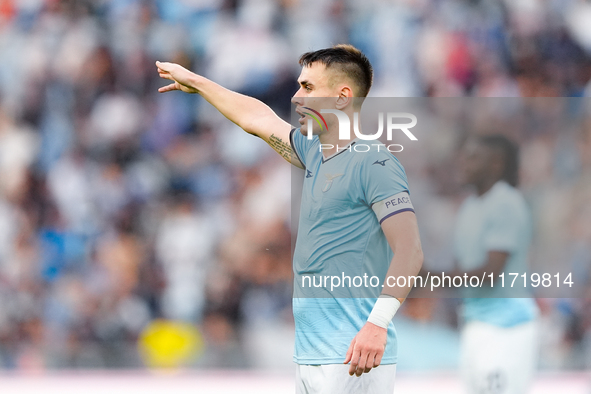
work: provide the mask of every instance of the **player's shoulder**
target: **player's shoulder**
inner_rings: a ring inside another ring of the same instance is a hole
[[[319,140],[317,136],[313,135],[311,139],[307,137],[309,136],[301,132],[301,128],[300,127],[296,128],[292,128],[290,132],[292,138],[298,140],[311,142]]]
[[[305,151],[307,151],[302,153],[306,153],[313,148],[319,151],[318,147],[319,143],[319,140],[317,136],[312,136],[312,138],[309,138],[301,132],[301,128],[293,128],[290,132],[290,143]]]
[[[394,167],[397,169],[403,170],[403,166],[398,159],[392,152],[388,151],[387,147],[383,144],[377,144],[376,143],[369,145],[363,145],[367,148],[356,150],[356,158],[362,166],[369,168],[390,168]],[[359,144],[360,148],[363,144]]]

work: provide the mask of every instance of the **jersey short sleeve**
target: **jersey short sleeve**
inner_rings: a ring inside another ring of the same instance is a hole
[[[293,128],[290,133],[290,143],[295,154],[299,161],[303,164],[304,168],[307,167],[306,162],[306,157],[308,152],[311,148],[313,144],[313,140],[308,139],[300,132],[300,128]]]
[[[404,169],[398,160],[391,154],[385,153],[380,155],[376,155],[369,160],[365,160],[363,164],[362,174],[366,201],[373,209],[380,223],[388,217],[403,211],[414,211],[410,198],[407,178]]]

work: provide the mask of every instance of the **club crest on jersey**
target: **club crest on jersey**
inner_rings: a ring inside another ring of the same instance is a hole
[[[322,190],[322,192],[327,192],[331,187],[334,179],[344,175],[345,174],[334,174],[336,175],[325,174],[325,176],[327,179],[325,184]]]

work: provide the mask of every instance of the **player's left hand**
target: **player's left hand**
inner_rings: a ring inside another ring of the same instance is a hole
[[[369,372],[374,368],[380,365],[385,349],[387,341],[387,330],[371,323],[367,322],[353,339],[347,352],[344,364],[350,363],[349,373],[351,376],[355,374],[358,377],[365,373]]]
[[[198,90],[192,85],[192,81],[197,75],[183,67],[174,63],[156,61],[156,64],[158,71],[160,77],[174,82],[158,89],[161,93],[170,91],[179,90],[188,93],[198,93]]]

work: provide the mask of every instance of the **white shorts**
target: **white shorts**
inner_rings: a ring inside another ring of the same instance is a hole
[[[362,394],[366,393],[377,394],[392,394],[394,391],[394,384],[396,372],[396,364],[381,365],[373,369],[368,373],[363,373],[360,377],[348,375],[350,365],[342,364],[310,365],[303,365],[297,364],[296,369],[296,394]]]
[[[522,394],[526,393],[537,365],[537,322],[533,321],[507,328],[496,326],[481,322],[468,322],[462,331],[461,344],[462,348],[460,361],[462,376],[467,392],[471,394]]]

